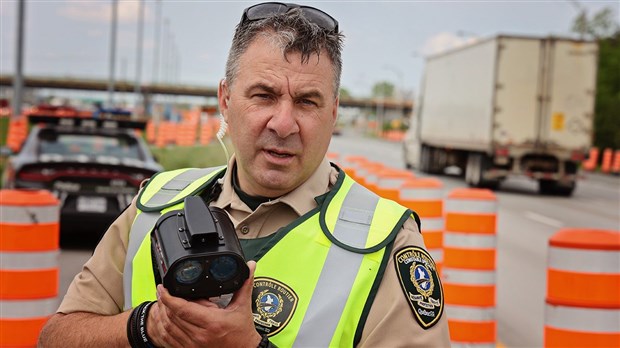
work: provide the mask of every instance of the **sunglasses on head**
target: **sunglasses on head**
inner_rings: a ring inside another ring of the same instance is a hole
[[[244,24],[244,23],[268,18],[274,15],[286,13],[293,9],[298,8],[309,21],[330,32],[338,33],[338,22],[328,14],[319,9],[313,7],[289,3],[271,2],[265,2],[248,7],[244,11],[240,24]]]

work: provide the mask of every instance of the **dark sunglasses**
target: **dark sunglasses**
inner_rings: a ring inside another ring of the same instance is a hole
[[[249,21],[254,21],[268,18],[274,15],[286,13],[293,9],[298,8],[309,21],[330,32],[338,33],[338,24],[337,20],[321,10],[313,7],[289,3],[271,2],[266,2],[251,6],[245,9],[240,23],[241,25]]]

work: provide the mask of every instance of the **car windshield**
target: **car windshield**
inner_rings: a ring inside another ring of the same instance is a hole
[[[39,154],[81,155],[108,156],[123,158],[141,159],[140,151],[136,140],[128,136],[124,135],[108,136],[93,134],[75,134],[42,132],[40,135]]]

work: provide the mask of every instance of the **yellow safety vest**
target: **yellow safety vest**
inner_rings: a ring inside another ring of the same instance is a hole
[[[321,347],[352,347],[358,342],[367,316],[382,278],[395,237],[404,222],[414,213],[394,202],[375,195],[340,171],[337,182],[329,193],[323,196],[318,206],[278,231],[258,255],[252,299],[255,324],[258,331],[269,335],[272,342],[280,347],[304,346]],[[182,208],[184,196],[201,192],[224,174],[224,170],[202,169],[191,169],[162,173],[152,178],[142,192],[138,200],[138,212],[131,231],[124,276],[125,294],[125,308],[130,308],[143,302],[155,300],[155,284],[150,251],[150,231],[161,214]]]

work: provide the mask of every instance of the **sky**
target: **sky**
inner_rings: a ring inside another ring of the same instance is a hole
[[[368,97],[376,82],[388,81],[409,95],[416,93],[423,73],[425,57],[467,43],[501,34],[511,35],[576,37],[571,31],[572,22],[581,6],[591,15],[605,7],[612,8],[617,20],[620,12],[620,1],[574,1],[570,0],[542,1],[515,0],[511,1],[444,1],[297,1],[323,10],[337,19],[345,36],[341,85],[355,97]],[[234,28],[240,19],[244,8],[255,3],[246,1],[161,0],[162,17],[159,69],[154,68],[156,46],[156,0],[145,1],[145,12],[141,77],[143,83],[157,82],[215,87],[224,74],[224,67]],[[23,69],[26,76],[43,76],[108,79],[110,70],[111,0],[38,0],[26,0],[25,40]],[[137,75],[138,1],[119,0],[115,79],[134,81]],[[0,0],[0,74],[12,74],[15,70],[16,14],[17,2],[13,0]]]

